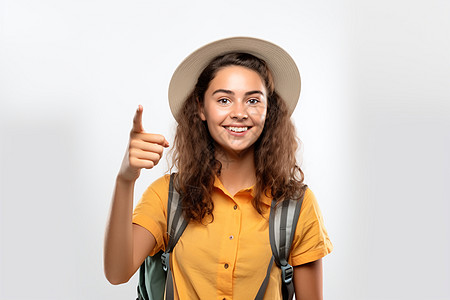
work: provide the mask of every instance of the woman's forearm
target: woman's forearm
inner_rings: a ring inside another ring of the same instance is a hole
[[[104,252],[104,269],[107,279],[113,284],[119,284],[128,281],[132,275],[133,263],[133,241],[132,218],[134,187],[135,181],[129,181],[121,179],[119,175],[116,180],[109,216],[106,229]]]

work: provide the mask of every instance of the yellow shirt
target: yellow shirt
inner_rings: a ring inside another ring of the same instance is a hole
[[[207,220],[201,224],[194,222],[189,223],[177,244],[171,257],[174,282],[175,297],[181,299],[254,299],[263,280],[272,254],[269,239],[269,216],[271,199],[266,197],[262,199],[268,208],[262,217],[252,206],[252,188],[244,189],[231,196],[217,177],[213,190],[214,212],[214,221]],[[292,246],[289,263],[294,266],[317,260],[331,252],[332,246],[327,234],[319,207],[313,193],[307,188],[304,198]],[[133,213],[133,222],[149,230],[155,237],[157,244],[150,256],[163,249],[168,241],[166,231],[166,217],[169,181],[169,174],[155,181],[144,193]],[[281,270],[274,264],[264,299],[281,299]]]

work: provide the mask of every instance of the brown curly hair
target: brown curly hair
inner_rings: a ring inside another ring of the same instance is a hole
[[[269,69],[264,61],[252,55],[245,53],[229,53],[212,60],[200,75],[192,93],[188,96],[178,117],[178,123],[174,142],[175,146],[172,150],[173,165],[178,171],[175,181],[177,190],[183,195],[183,210],[187,218],[201,222],[205,216],[209,215],[213,216],[214,205],[212,199],[213,186],[216,175],[220,175],[222,164],[215,158],[216,145],[208,130],[206,122],[202,121],[199,114],[199,109],[203,104],[205,92],[219,70],[227,66],[233,65],[246,67],[258,73],[263,80],[268,92],[268,103],[266,119],[263,131],[254,146],[254,156],[256,175],[255,196],[252,204],[261,215],[263,211],[261,199],[263,193],[280,201],[284,199],[297,199],[303,196],[307,186],[303,183],[304,175],[297,163],[295,155],[298,147],[298,143],[294,126],[291,120],[285,103],[275,90],[272,76]]]

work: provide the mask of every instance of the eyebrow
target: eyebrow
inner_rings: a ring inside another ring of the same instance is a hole
[[[217,93],[223,93],[232,95],[236,94],[233,91],[224,89],[217,89],[219,90],[215,90],[212,95],[215,95]],[[264,96],[264,93],[262,91],[258,90],[253,90],[255,91],[249,91],[245,93],[245,96],[248,96],[254,94],[262,94],[260,95]]]

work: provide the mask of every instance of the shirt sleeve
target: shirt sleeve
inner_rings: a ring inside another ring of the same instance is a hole
[[[319,206],[315,197],[311,190],[308,188],[305,193],[296,230],[292,246],[290,258],[290,263],[292,266],[296,266],[317,260],[332,252],[333,246],[328,236],[328,234],[325,228],[323,218]]]
[[[166,223],[167,217],[167,208],[168,190],[170,178],[170,175],[165,175],[154,182],[146,189],[134,210],[132,220],[133,223],[143,227],[149,231],[156,239],[156,245],[149,255],[153,255],[164,248],[167,243],[167,233],[166,235],[167,227]]]

